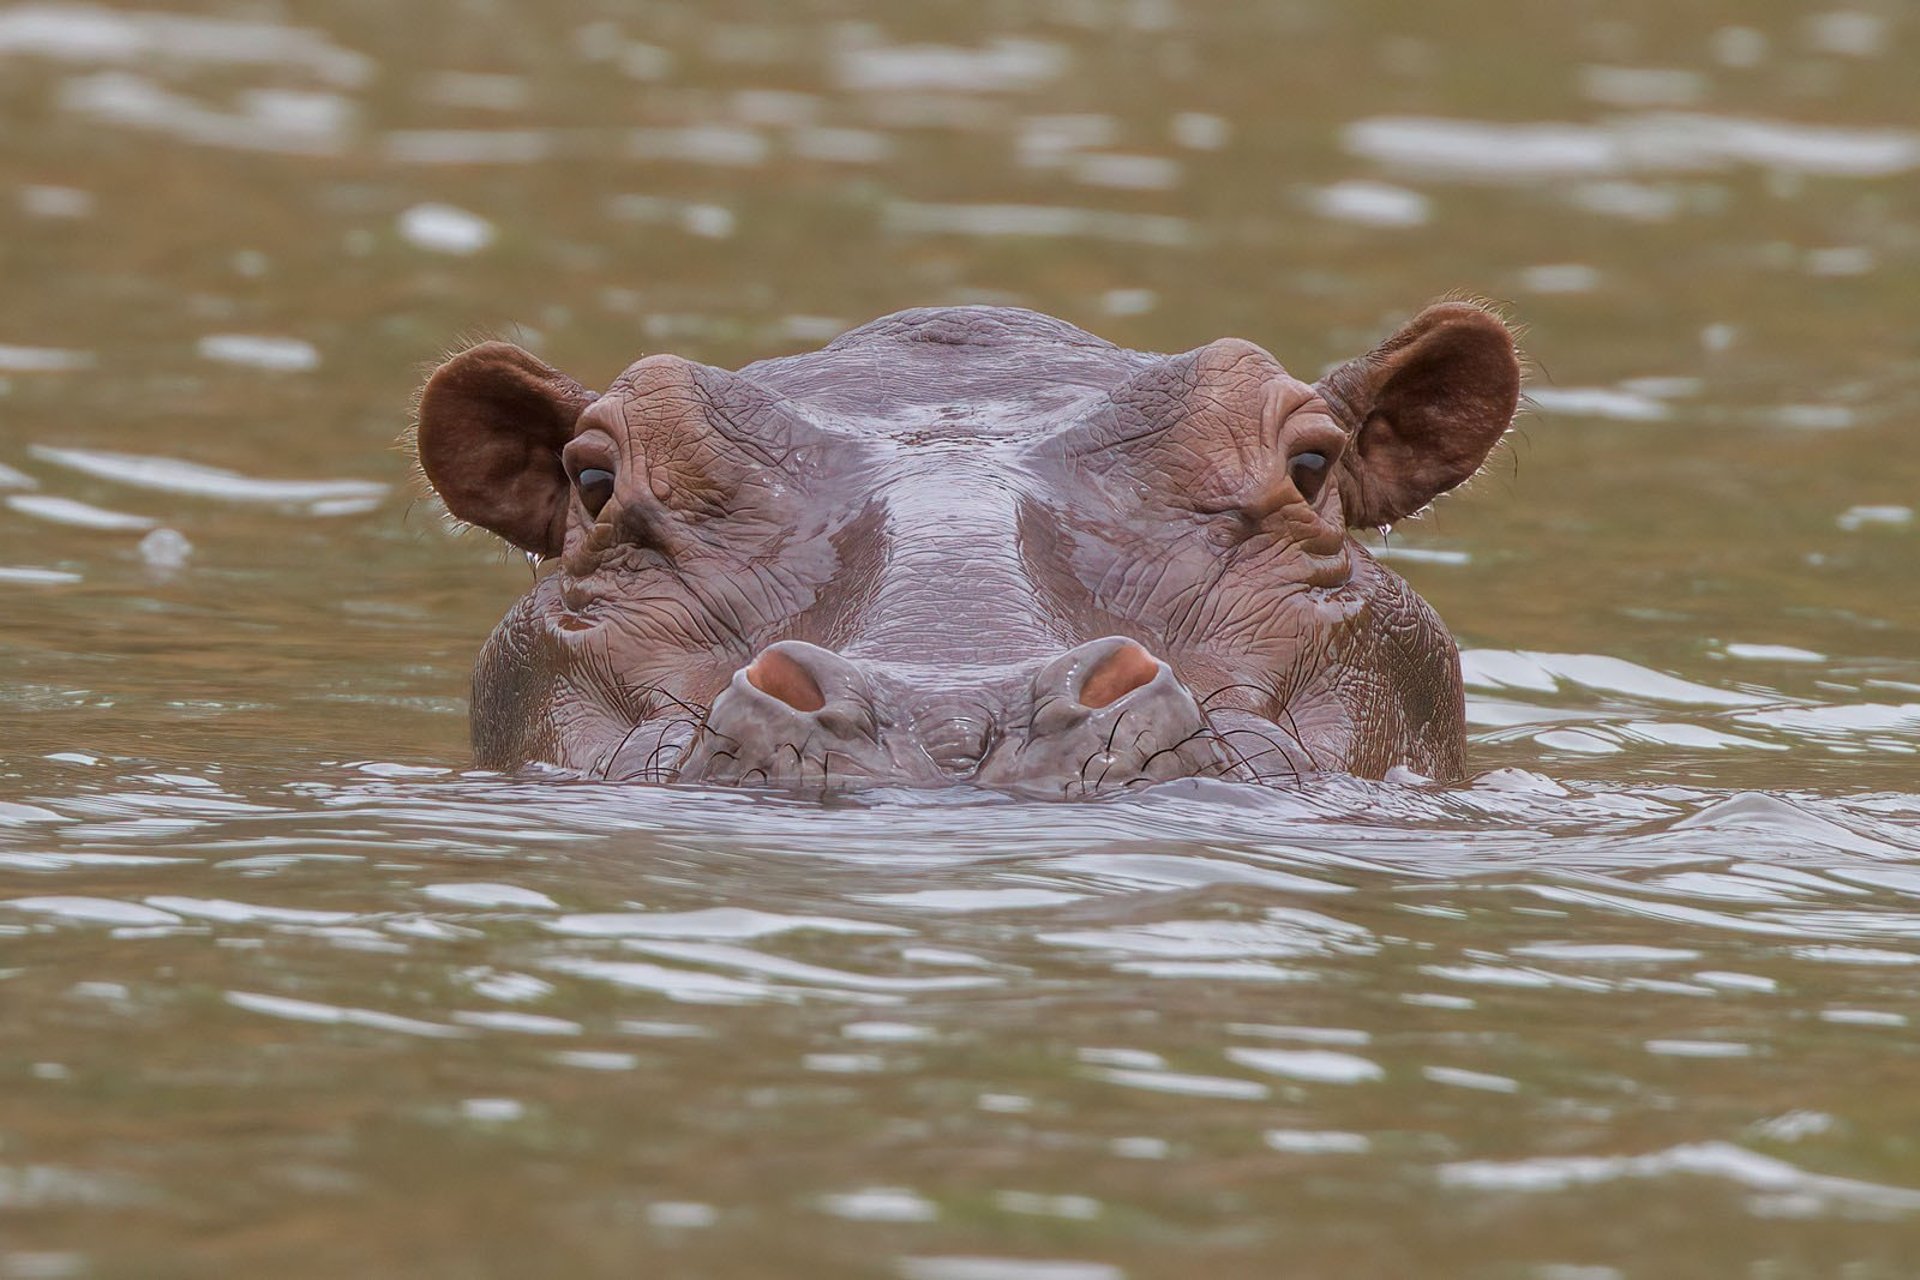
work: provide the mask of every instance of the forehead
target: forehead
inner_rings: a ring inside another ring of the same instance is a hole
[[[891,315],[845,334],[821,351],[755,363],[741,374],[832,425],[900,439],[1025,438],[1078,418],[1089,404],[1165,357],[1123,349],[1063,321],[1026,310],[989,307],[923,308]]]

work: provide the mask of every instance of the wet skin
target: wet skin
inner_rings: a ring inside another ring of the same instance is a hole
[[[954,308],[902,311],[844,335],[823,350],[726,371],[659,354],[636,362],[598,396],[514,345],[483,343],[441,365],[422,392],[416,441],[422,471],[456,518],[488,529],[542,560],[543,573],[486,642],[475,671],[471,733],[479,764],[502,769],[541,763],[590,777],[819,789],[960,784],[1076,798],[1188,775],[1287,784],[1317,770],[1455,778],[1464,770],[1463,701],[1456,647],[1437,614],[1348,534],[1406,518],[1472,476],[1512,422],[1520,368],[1506,325],[1471,303],[1430,307],[1380,346],[1309,384],[1252,343],[1227,339],[1172,357],[1122,350],[1062,321],[1014,308]]]

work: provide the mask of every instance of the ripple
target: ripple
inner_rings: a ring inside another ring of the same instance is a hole
[[[1431,117],[1376,117],[1351,123],[1342,134],[1349,153],[1406,171],[1434,177],[1501,182],[1618,175],[1641,171],[1706,173],[1737,163],[1790,172],[1860,178],[1889,177],[1920,169],[1920,134],[1898,129],[1853,129],[1684,112],[1648,112],[1624,115],[1600,124],[1487,122]]]
[[[1723,1141],[1680,1145],[1648,1155],[1545,1157],[1506,1162],[1468,1161],[1442,1165],[1437,1174],[1444,1185],[1482,1190],[1548,1192],[1627,1179],[1660,1178],[1683,1174],[1725,1180],[1757,1191],[1806,1193],[1822,1201],[1904,1212],[1920,1209],[1920,1191],[1809,1173],[1784,1161],[1766,1157]]]
[[[235,502],[302,507],[314,515],[345,511],[343,504],[378,501],[388,490],[385,484],[353,480],[273,480],[250,477],[232,471],[163,457],[35,445],[30,450],[34,458],[101,480],[139,489]]]

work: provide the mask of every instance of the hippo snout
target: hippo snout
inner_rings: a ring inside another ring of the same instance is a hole
[[[1115,636],[1079,645],[1044,663],[1031,674],[978,687],[929,690],[811,643],[787,640],[770,646],[734,674],[685,754],[680,780],[779,788],[840,787],[879,783],[926,786],[964,782],[1026,794],[1077,798],[1150,781],[1223,772],[1223,758],[1199,705],[1168,665],[1135,640]]]
[[[1075,798],[1140,783],[1222,772],[1223,758],[1197,701],[1166,664],[1139,643],[1123,637],[1107,637],[1075,647],[1046,664],[1031,680],[1028,717],[1020,732],[1010,732],[981,765],[974,779],[983,786]]]
[[[860,667],[828,649],[801,641],[784,641],[768,647],[734,674],[727,687],[713,702],[705,722],[690,747],[680,774],[681,780],[778,787],[839,784],[851,779],[884,776],[890,771],[889,753],[880,733],[886,721],[874,699],[871,680]]]

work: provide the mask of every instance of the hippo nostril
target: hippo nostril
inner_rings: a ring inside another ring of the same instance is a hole
[[[1081,684],[1077,698],[1086,707],[1099,709],[1152,682],[1162,666],[1147,650],[1135,643],[1127,642],[1115,648],[1095,664]]]
[[[825,698],[816,679],[803,665],[790,654],[780,649],[769,649],[758,656],[745,672],[746,680],[760,691],[780,700],[797,711],[807,713],[819,711],[825,704]]]

